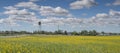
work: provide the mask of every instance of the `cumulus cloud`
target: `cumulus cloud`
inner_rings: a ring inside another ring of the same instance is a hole
[[[11,9],[13,10],[8,10],[4,12],[4,14],[11,15],[36,15],[32,12],[28,12],[27,9],[17,10]]]
[[[22,22],[31,23],[33,25],[37,25],[39,21],[41,21],[43,25],[59,25],[57,24],[62,25],[71,25],[75,26],[80,25],[82,26],[87,25],[87,26],[92,25],[102,25],[100,26],[107,25],[120,25],[120,11],[110,10],[108,14],[106,13],[99,13],[94,16],[90,18],[78,18],[72,17],[72,16],[69,11],[61,7],[57,7],[45,6],[40,6],[36,4],[33,2],[23,2],[19,3],[17,5],[13,6],[3,7],[7,10],[2,13],[9,16],[8,18],[0,19],[0,23],[2,24],[3,23],[12,25],[16,25],[16,26],[20,24],[16,22]],[[92,5],[97,3],[93,0],[80,0],[80,1],[72,2],[74,3],[70,5],[78,5],[79,8],[74,7],[77,9],[80,9],[86,7],[88,8],[94,6]],[[38,18],[36,14],[36,10],[39,14],[40,13],[41,16],[45,16],[47,18]],[[78,3],[80,2],[80,4]],[[78,4],[75,4],[76,3]]]
[[[68,10],[64,9],[60,7],[52,8],[54,7],[48,6],[41,6],[40,10],[40,14],[43,16],[71,16]]]
[[[120,5],[120,0],[114,0],[114,2],[112,3],[107,3],[106,6],[116,6]]]
[[[46,6],[40,6],[36,4],[33,2],[21,2],[16,5],[14,6],[16,7],[25,8],[34,10],[40,12],[40,15],[45,16],[72,16],[69,12],[69,11],[65,9],[60,7],[56,7]]]
[[[112,4],[115,5],[120,5],[120,0],[114,0],[116,1]]]
[[[97,14],[96,17],[107,18],[109,16],[105,13],[99,13],[101,14]]]
[[[90,19],[88,22],[92,23],[96,25],[119,25],[120,23],[120,11],[117,11],[111,10],[110,9],[109,14],[104,13],[100,13]]]
[[[77,25],[81,24],[83,20],[78,18],[62,18],[52,17],[48,17],[45,19],[41,19],[41,22],[45,25],[74,25],[79,24]]]
[[[35,22],[38,22],[39,18],[38,20],[34,12],[30,12],[29,10],[25,9],[17,10],[19,9],[10,9],[12,10],[7,10],[3,13],[6,15],[9,15],[9,17],[5,19],[1,19],[0,22],[4,24],[14,23],[9,25],[14,25],[17,24],[15,25],[19,24],[16,22],[23,22],[32,23],[34,25]]]
[[[4,19],[0,19],[0,24],[3,23]]]
[[[10,25],[14,25],[18,26],[18,23],[16,22],[24,22],[32,24],[35,26],[38,26],[38,22],[41,21],[42,23],[42,25],[77,25],[81,24],[83,20],[78,18],[63,18],[53,17],[49,17],[41,19],[39,19],[35,17],[28,16],[24,16],[20,17],[20,16],[13,15],[8,18],[4,19],[0,19],[0,23],[2,23]],[[32,18],[27,18],[30,17]]]
[[[20,17],[22,16],[17,16],[11,17],[11,19],[16,21],[17,22],[25,22],[31,24],[35,26],[38,21],[39,23],[39,19],[34,16],[28,15],[30,16],[24,16]]]
[[[120,16],[120,12],[118,11],[110,10],[109,14],[112,16]]]
[[[12,15],[10,16],[9,17],[4,19],[0,19],[0,24],[6,24],[12,26],[16,26],[20,25],[16,22],[25,22],[33,25],[37,25],[35,24],[40,20],[35,17],[30,15],[28,16],[20,16],[16,15]],[[28,19],[28,17],[29,17],[29,18]]]
[[[4,19],[0,19],[0,23],[7,24],[12,23],[9,25],[17,25],[18,23],[16,22],[25,22],[30,23],[34,25],[37,25],[39,21],[43,21],[41,22],[46,24],[47,23],[51,23],[53,20],[57,20],[54,22],[61,24],[59,23],[63,23],[61,19],[62,18],[50,18],[49,16],[55,17],[58,16],[64,16],[71,17],[72,16],[69,12],[69,11],[63,8],[59,7],[54,7],[56,8],[49,6],[40,6],[34,3],[34,2],[28,1],[30,2],[21,2],[13,6],[8,6],[3,8],[7,10],[3,12],[4,15],[8,15],[9,17]],[[49,17],[49,19],[48,18],[42,19],[37,18],[36,13],[39,12],[40,12],[41,17],[42,16]],[[48,21],[50,22],[46,21],[46,20],[50,20]],[[33,11],[30,11],[31,10]],[[38,12],[35,12],[36,11]],[[51,22],[50,21],[51,19]],[[57,22],[58,21],[60,22]]]
[[[0,19],[0,24],[3,24],[11,26],[18,26],[20,25],[16,23],[15,20],[14,20],[10,18],[5,18],[7,19]]]
[[[32,2],[21,2],[16,5],[14,6],[19,7],[26,8],[34,10],[39,10],[40,6]]]
[[[98,4],[93,0],[79,0],[77,1],[76,1],[70,4],[72,10],[73,9],[80,9],[85,8],[89,8]]]
[[[8,18],[4,19],[0,19],[0,23],[5,23],[9,24],[14,25],[16,24],[17,26],[17,22],[25,22],[30,23],[36,26],[37,26],[39,21],[43,22],[42,23],[42,25],[59,25],[57,24],[62,25],[71,25],[76,26],[81,25],[82,26],[87,25],[88,26],[93,25],[97,25],[101,26],[106,25],[116,25],[116,26],[120,25],[120,11],[110,10],[108,14],[106,13],[101,13],[95,14],[97,15],[90,18],[78,18],[70,17],[66,18],[62,17],[61,18],[59,17],[60,18],[56,17],[52,16],[54,17],[49,17],[40,19],[36,17],[37,16],[33,14],[36,14],[34,12],[30,12],[24,9],[22,10],[16,10],[19,12],[16,14],[17,13],[11,14],[7,14],[10,15]],[[22,13],[18,11],[22,11],[24,12],[25,10],[25,13],[21,14]]]
[[[12,6],[3,7],[7,10],[17,10],[18,8]]]

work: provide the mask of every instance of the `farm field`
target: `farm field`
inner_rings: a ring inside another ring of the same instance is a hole
[[[63,35],[59,36],[61,35],[56,36],[50,35],[46,36],[48,35],[43,36],[33,35],[34,36],[29,36],[13,37],[0,37],[0,53],[120,53],[120,36],[61,36]]]

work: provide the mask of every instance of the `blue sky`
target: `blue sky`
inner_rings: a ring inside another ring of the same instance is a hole
[[[120,32],[120,0],[1,0],[0,3],[0,30],[14,30],[19,31],[23,30],[28,31],[32,31],[39,30],[37,23],[40,21],[42,22],[42,30],[50,31],[54,31],[57,30],[58,27],[57,26],[59,25],[61,30],[73,31],[90,30],[96,30],[100,32],[102,31],[109,32]]]

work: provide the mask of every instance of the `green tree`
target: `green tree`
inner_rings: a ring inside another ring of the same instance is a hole
[[[74,32],[73,30],[72,35],[78,35],[80,34],[75,31]]]
[[[100,33],[103,35],[105,35],[105,32],[103,31]]]
[[[84,35],[85,36],[89,34],[90,33],[86,30],[84,30],[80,32],[80,35]]]
[[[58,31],[53,32],[56,34],[63,34],[62,30],[58,30]]]
[[[68,34],[66,30],[65,29],[64,33],[66,36]]]
[[[98,35],[97,31],[95,30],[93,30],[91,35],[95,36]]]

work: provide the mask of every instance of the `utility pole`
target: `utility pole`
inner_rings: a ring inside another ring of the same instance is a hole
[[[59,23],[58,26],[58,32],[60,30],[59,27]]]
[[[9,23],[10,29],[9,33],[10,31],[10,35],[14,35],[12,33],[12,26],[10,22]]]

